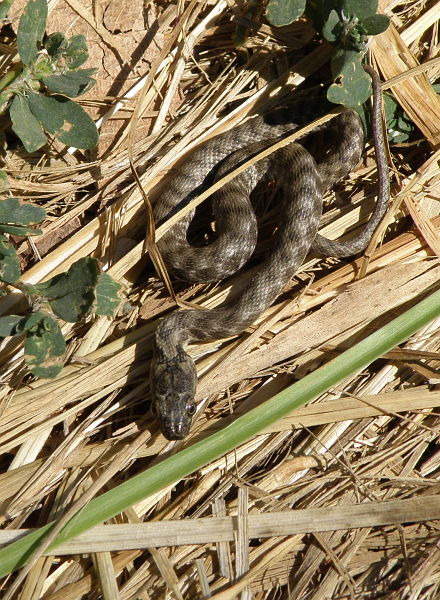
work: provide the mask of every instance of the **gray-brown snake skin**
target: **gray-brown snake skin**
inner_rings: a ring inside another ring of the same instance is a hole
[[[346,109],[322,128],[329,139],[329,148],[320,148],[320,157],[314,158],[300,143],[293,143],[261,160],[214,194],[213,199],[217,238],[211,245],[200,248],[191,247],[187,241],[187,232],[193,213],[180,220],[159,242],[159,249],[168,267],[185,280],[193,282],[211,282],[226,278],[236,272],[253,254],[257,237],[256,218],[248,197],[259,180],[268,176],[280,184],[283,191],[280,225],[275,236],[274,246],[244,290],[240,298],[209,311],[192,309],[176,311],[162,319],[155,333],[155,353],[151,372],[152,404],[165,437],[171,440],[184,438],[188,434],[195,409],[194,399],[197,379],[194,362],[185,350],[187,344],[196,341],[225,338],[238,334],[252,324],[265,309],[271,305],[300,266],[311,249],[323,256],[345,257],[363,251],[384,214],[388,203],[389,185],[381,121],[380,80],[371,67],[365,67],[373,82],[374,102],[372,119],[378,170],[379,192],[375,211],[359,236],[346,242],[330,241],[317,234],[322,212],[322,200],[324,192],[346,175],[359,163],[364,145],[364,136],[360,118],[354,110]],[[218,136],[197,148],[171,179],[166,190],[154,208],[155,223],[162,222],[207,187],[206,178],[217,166],[215,177],[219,178],[297,127],[293,124],[268,125],[260,116],[234,129]]]

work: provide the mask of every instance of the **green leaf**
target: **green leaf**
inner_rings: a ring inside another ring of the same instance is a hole
[[[303,15],[305,10],[306,0],[268,0],[266,16],[269,23],[275,26],[283,26],[288,25]]]
[[[407,142],[416,129],[415,125],[404,111],[400,105],[390,93],[383,94],[384,109],[389,141],[396,144]]]
[[[179,451],[92,500],[78,512],[60,532],[49,547],[49,551],[89,529],[113,517],[177,481],[182,479],[242,444],[292,412],[360,371],[432,321],[440,316],[440,291],[437,290],[346,351],[289,387],[240,417],[223,429]],[[51,522],[35,530],[0,550],[0,577],[6,576],[26,563],[39,543],[43,540],[55,525]]]
[[[22,334],[27,332],[32,331],[36,332],[38,330],[39,324],[42,319],[47,313],[40,311],[35,311],[24,317],[23,317],[21,321],[17,324],[16,329],[17,334]]]
[[[30,93],[28,97],[30,109],[46,131],[54,135],[62,142],[67,145],[83,149],[87,149],[96,147],[98,140],[98,132],[93,121],[87,113],[79,105],[67,98],[62,96],[44,96],[40,94]]]
[[[113,316],[121,303],[121,299],[120,291],[122,287],[119,283],[112,279],[111,276],[106,273],[100,273],[98,279],[98,283],[96,287],[96,305],[95,310],[96,314],[106,316]]]
[[[11,284],[15,284],[20,278],[20,263],[15,248],[6,237],[0,234],[0,281]]]
[[[363,21],[367,18],[376,14],[378,6],[378,0],[343,0],[340,2],[341,8],[345,16],[354,16]]]
[[[45,32],[48,9],[47,6],[47,0],[29,0],[20,19],[17,34],[17,49],[22,62],[27,66],[37,57],[41,41]]]
[[[34,229],[30,227],[6,225],[0,224],[0,232],[18,236],[41,235],[43,234],[43,231],[38,229]]]
[[[45,210],[38,206],[32,205],[34,204],[25,203],[16,198],[8,198],[0,201],[0,223],[11,223],[23,225],[30,225],[42,222],[46,216]]]
[[[68,64],[70,69],[75,69],[79,67],[87,61],[89,55],[87,45],[86,38],[81,34],[73,36],[69,39],[68,45],[66,51],[66,56]]]
[[[81,95],[90,90],[96,82],[91,76],[96,73],[96,68],[91,68],[89,69],[82,69],[75,71],[68,71],[60,75],[55,74],[43,78],[43,81],[47,88],[52,92],[62,94],[69,97],[76,97]]]
[[[332,60],[332,73],[337,82],[331,85],[327,93],[328,100],[334,103],[343,105],[347,107],[357,108],[367,100],[371,94],[371,83],[370,78],[363,69],[359,52],[341,50],[336,53]]]
[[[13,315],[6,316],[0,317],[0,337],[7,337],[17,335],[19,334],[16,330],[18,324],[23,320],[23,316]]]
[[[64,68],[61,72],[65,72],[69,69],[76,69],[86,62],[88,58],[88,50],[85,37],[81,34],[72,36],[68,41],[63,33],[58,32],[49,35],[45,41],[45,47],[48,53],[52,58],[57,59],[62,58],[64,62]]]
[[[56,315],[62,319],[69,322],[75,322],[79,321],[89,313],[93,305],[95,298],[95,288],[97,284],[100,272],[97,260],[93,258],[83,258],[72,264],[66,273],[59,274],[45,282],[30,286],[28,284],[28,292],[32,295],[38,295],[43,297],[50,302],[51,308]]]
[[[63,359],[66,347],[65,341],[60,328],[56,320],[43,311],[40,311],[32,314],[33,327],[26,327],[26,337],[24,346],[25,360],[31,371],[35,376],[40,377],[52,378],[58,375],[63,367]]]
[[[366,31],[367,35],[377,35],[384,32],[388,27],[390,23],[390,19],[385,15],[381,14],[377,14],[366,18],[362,20],[362,24]]]
[[[2,252],[3,256],[11,256],[16,254],[16,251],[13,245],[9,242],[8,238],[0,234],[0,243],[4,243],[5,244],[2,248]]]
[[[13,124],[12,129],[21,140],[25,148],[29,152],[34,152],[43,146],[47,143],[47,139],[40,124],[31,111],[27,100],[22,95],[16,95],[11,104],[9,112]]]
[[[332,10],[330,13],[328,18],[322,28],[322,34],[326,40],[332,43],[336,42],[337,40],[338,29],[340,25],[340,20],[338,15],[336,11]]]
[[[0,4],[0,19],[5,19],[13,2],[13,0],[3,0]]]
[[[47,37],[44,44],[45,48],[48,53],[52,58],[56,58],[62,55],[62,53],[66,50],[68,43],[66,38],[64,34],[60,32],[56,32],[49,35]]]

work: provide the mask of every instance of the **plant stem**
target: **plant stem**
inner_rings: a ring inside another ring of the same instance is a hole
[[[18,63],[13,65],[9,71],[0,79],[0,91],[4,90],[8,86],[17,79],[18,76],[20,76],[23,70],[23,66],[22,63]]]

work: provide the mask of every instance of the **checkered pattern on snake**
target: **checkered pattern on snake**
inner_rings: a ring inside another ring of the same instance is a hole
[[[344,257],[362,251],[367,245],[385,211],[388,201],[389,186],[381,123],[380,81],[376,73],[369,67],[365,67],[372,79],[374,92],[373,123],[379,186],[378,199],[374,213],[358,237],[344,242],[328,240],[317,234],[322,212],[322,200],[324,192],[346,175],[359,163],[364,145],[363,130],[359,116],[354,110],[346,109],[321,128],[320,135],[325,138],[325,144],[314,158],[301,143],[292,143],[256,163],[213,195],[212,200],[216,226],[216,239],[207,246],[199,248],[188,245],[187,232],[194,213],[188,214],[167,232],[157,245],[170,271],[191,282],[211,282],[226,278],[242,267],[253,253],[257,238],[256,218],[249,199],[250,193],[262,178],[272,178],[282,189],[282,205],[273,247],[247,285],[239,298],[211,310],[178,310],[162,319],[155,333],[155,351],[151,375],[153,408],[158,417],[162,432],[169,439],[182,439],[188,434],[195,409],[194,401],[197,378],[194,362],[185,350],[187,344],[197,341],[226,338],[238,334],[249,326],[271,305],[300,266],[311,249],[323,256]],[[260,116],[204,143],[180,166],[169,182],[166,190],[154,208],[155,222],[160,223],[196,196],[215,178],[219,178],[296,128],[295,124],[269,125]]]

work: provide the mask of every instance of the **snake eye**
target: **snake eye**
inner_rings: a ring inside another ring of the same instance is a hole
[[[196,404],[192,403],[186,406],[186,411],[189,416],[193,416],[196,412],[197,406],[196,408]]]

